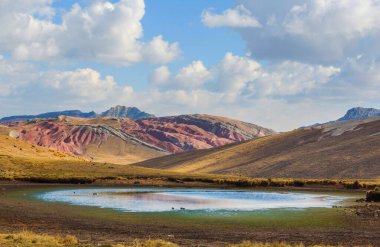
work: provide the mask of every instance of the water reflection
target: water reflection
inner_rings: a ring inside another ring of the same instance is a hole
[[[40,199],[53,202],[63,202],[78,205],[95,206],[103,208],[110,208],[123,211],[132,212],[161,212],[177,210],[197,210],[214,211],[218,210],[231,211],[247,211],[278,208],[299,208],[322,207],[331,207],[345,199],[345,197],[326,195],[299,193],[285,193],[267,192],[245,191],[217,190],[195,189],[171,189],[167,188],[153,189],[148,189],[133,188],[129,189],[91,189],[63,190],[47,192],[37,195]]]

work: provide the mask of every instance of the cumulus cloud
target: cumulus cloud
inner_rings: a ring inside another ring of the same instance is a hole
[[[290,96],[301,94],[307,94],[312,90],[321,86],[329,81],[334,76],[340,73],[340,69],[332,66],[313,65],[289,61],[285,61],[264,66],[257,61],[245,56],[241,57],[227,52],[221,62],[212,68],[213,72],[216,76],[214,83],[213,82],[215,91],[222,92],[226,95],[226,99],[234,101],[237,96],[246,95],[252,97],[267,97]]]
[[[245,56],[241,57],[228,52],[219,63],[208,67],[205,66],[202,61],[194,61],[190,64],[180,69],[175,76],[171,76],[170,70],[164,66],[160,67],[153,71],[151,78],[152,84],[159,87],[183,90],[184,89],[200,89],[218,93],[223,96],[224,100],[231,102],[242,96],[253,97],[271,97],[305,95],[313,90],[321,87],[341,72],[340,68],[330,66],[314,65],[290,61],[285,61],[264,66],[257,61]]]
[[[188,88],[196,87],[195,88],[200,86],[212,78],[212,74],[211,73],[204,65],[202,61],[196,60],[198,61],[194,61],[189,65],[179,70],[175,77],[176,81],[183,87]]]
[[[145,60],[151,63],[158,64],[165,64],[170,62],[176,59],[180,56],[181,52],[179,45],[177,42],[171,44],[163,39],[164,38],[160,35],[153,38],[149,43],[144,46],[142,50],[143,56]]]
[[[166,66],[161,66],[157,68],[151,73],[149,80],[151,84],[161,86],[168,84],[170,80],[171,74],[171,73],[168,67]]]
[[[15,62],[0,55],[0,96],[11,96],[16,94],[20,94],[23,89],[37,76],[37,74],[34,69],[34,67],[30,64],[19,62]]]
[[[206,68],[202,61],[197,60],[186,66],[181,68],[173,75],[169,68],[166,66],[161,66],[155,69],[151,74],[149,78],[151,85],[161,88],[182,89],[192,89],[200,87],[213,78],[213,75],[210,69]]]
[[[105,99],[107,97],[111,96],[110,94],[115,91],[116,87],[116,83],[112,76],[107,76],[102,80],[100,73],[92,69],[86,68],[84,69],[79,69],[75,71],[67,71],[54,73],[53,75],[48,76],[47,85],[51,86],[53,89],[64,92],[67,92],[72,95],[91,99],[94,101]]]
[[[255,58],[260,59],[293,60],[300,62],[329,64],[341,62],[348,57],[352,57],[362,53],[367,53],[374,57],[379,55],[377,42],[372,42],[380,37],[380,28],[377,24],[380,20],[380,2],[376,0],[350,1],[336,0],[309,0],[305,1],[295,0],[282,0],[274,6],[264,0],[238,0],[237,7],[244,3],[245,8],[253,14],[262,25],[262,28],[254,28],[244,29],[230,26],[240,34]]]
[[[247,82],[252,81],[262,76],[262,72],[261,65],[257,62],[247,57],[240,57],[235,55],[231,53],[226,53],[224,57],[220,63],[216,66],[215,70],[218,77],[218,81],[217,88],[233,97],[238,95],[243,89],[246,86]]]
[[[94,60],[101,62],[120,65],[126,65],[143,61],[162,64],[170,62],[177,58],[181,52],[178,43],[171,44],[159,35],[146,44],[141,40],[143,36],[143,28],[140,22],[145,14],[145,5],[143,0],[123,0],[113,3],[103,0],[91,1],[88,6],[82,7],[75,3],[71,9],[62,15],[62,23],[58,24],[52,21],[51,17],[54,13],[51,7],[52,1],[41,1],[3,1],[0,4],[0,51],[10,52],[18,60],[45,60],[55,58]]]
[[[330,80],[334,76],[340,73],[341,69],[331,66],[326,67],[319,65],[315,66],[289,61],[286,61],[270,66],[267,70],[262,72],[261,76],[255,80],[251,81],[247,83],[247,91],[253,95],[274,96],[284,96],[302,94],[306,94],[314,89],[322,86]]]
[[[216,14],[209,10],[204,10],[201,15],[202,21],[206,26],[211,27],[235,27],[239,28],[256,27],[262,27],[258,20],[254,17],[250,11],[241,4],[232,9],[227,9],[221,14]]]

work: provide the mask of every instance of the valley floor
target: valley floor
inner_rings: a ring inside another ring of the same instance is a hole
[[[376,246],[380,245],[380,222],[379,218],[380,206],[375,204],[358,203],[353,199],[343,207],[328,209],[287,210],[263,211],[235,217],[196,215],[181,213],[125,213],[112,210],[89,207],[74,206],[58,203],[50,203],[39,201],[32,196],[37,193],[48,190],[63,188],[82,188],[86,186],[71,185],[13,184],[9,183],[0,185],[0,225],[1,233],[19,232],[21,230],[26,230],[38,233],[73,235],[77,237],[81,243],[97,243],[110,244],[132,242],[136,239],[162,239],[185,246],[223,246],[228,243],[239,243],[245,240],[257,241],[261,242],[284,241],[291,243],[322,244],[366,245],[371,244]]]

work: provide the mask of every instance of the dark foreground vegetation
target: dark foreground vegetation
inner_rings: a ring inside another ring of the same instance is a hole
[[[366,201],[369,202],[380,202],[380,189],[378,188],[373,189],[375,190],[367,191],[366,196]]]

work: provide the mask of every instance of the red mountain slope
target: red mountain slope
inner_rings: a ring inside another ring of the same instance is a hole
[[[12,132],[12,136],[37,145],[51,148],[57,150],[85,156],[93,159],[118,163],[128,163],[135,162],[164,155],[168,153],[176,153],[190,150],[210,148],[272,134],[273,131],[259,126],[235,120],[220,117],[205,115],[183,115],[172,117],[152,118],[136,120],[125,118],[86,118],[62,117],[47,119],[36,119],[9,123],[5,123]]]

